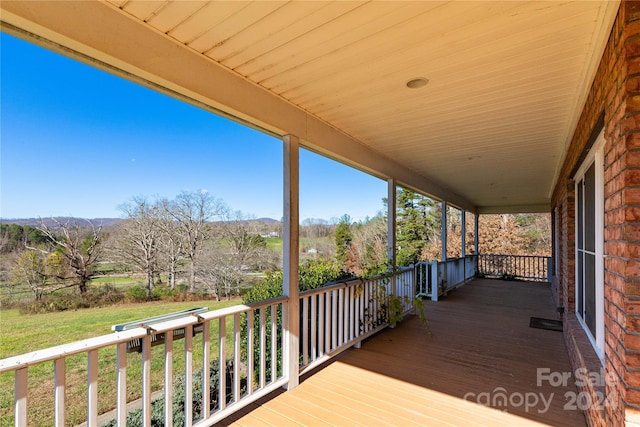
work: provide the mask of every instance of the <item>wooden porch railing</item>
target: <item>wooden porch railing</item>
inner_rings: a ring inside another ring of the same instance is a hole
[[[339,353],[353,346],[359,347],[361,341],[388,326],[388,314],[385,308],[389,303],[390,293],[402,299],[404,316],[414,308],[410,302],[415,297],[414,274],[414,267],[403,267],[393,274],[387,274],[364,280],[355,280],[302,292],[300,296],[301,318],[301,347],[300,351],[301,363],[301,373],[309,371]]]
[[[416,264],[417,292],[418,296],[428,297],[435,301],[441,296],[446,294],[451,290],[465,283],[475,276],[477,268],[477,256],[473,255],[469,255],[459,258],[451,258],[446,261],[441,261],[421,262]]]
[[[98,381],[113,381],[113,387],[117,392],[115,418],[118,426],[125,426],[128,412],[127,389],[127,343],[139,340],[142,354],[142,425],[151,426],[152,392],[157,397],[158,390],[151,390],[151,364],[163,366],[165,388],[161,391],[164,404],[164,425],[173,426],[173,384],[180,378],[184,393],[184,422],[186,426],[209,426],[286,384],[288,380],[282,357],[286,354],[282,317],[289,305],[288,297],[284,297],[192,315],[50,348],[0,360],[0,373],[14,372],[14,426],[29,426],[28,393],[29,386],[28,367],[52,363],[54,370],[54,384],[50,396],[54,403],[52,425],[67,426],[65,409],[71,402],[67,402],[66,359],[75,355],[85,355],[87,362],[86,402],[87,408],[87,426],[98,426]],[[414,266],[371,279],[350,281],[300,293],[300,314],[301,318],[299,374],[311,369],[387,326],[388,316],[386,312],[390,294],[408,298],[403,304],[405,314],[414,307],[409,303],[415,295]],[[174,371],[174,333],[184,329],[184,374],[176,375]],[[116,353],[113,379],[98,375],[99,358],[109,349]],[[209,375],[203,374],[196,385],[194,378],[194,353],[203,354],[200,363],[205,374],[212,361],[219,372],[217,383],[213,384]],[[194,352],[194,328],[202,329],[202,351]],[[164,343],[164,356],[152,358],[152,341]],[[202,390],[200,401],[194,402],[195,388]],[[233,333],[227,334],[228,325],[232,325]]]
[[[14,426],[28,426],[28,367],[53,363],[54,383],[51,397],[54,404],[52,419],[55,426],[66,426],[66,359],[76,355],[85,355],[87,362],[86,402],[88,426],[98,426],[98,382],[111,380],[98,375],[99,351],[110,349],[116,354],[114,388],[117,392],[115,418],[118,426],[125,426],[128,412],[127,389],[127,343],[139,340],[142,354],[142,383],[143,426],[151,426],[152,392],[159,392],[151,388],[152,342],[164,342],[163,360],[154,359],[154,364],[163,366],[164,384],[171,385],[181,378],[184,395],[184,418],[186,426],[210,426],[289,382],[282,355],[288,354],[282,317],[289,307],[289,298],[283,297],[189,316],[33,352],[0,360],[0,373],[14,372]],[[492,255],[471,255],[442,262],[424,262],[370,279],[335,284],[300,293],[300,339],[298,375],[308,371],[352,346],[359,347],[361,341],[388,326],[389,295],[400,297],[403,316],[413,309],[412,301],[417,296],[427,296],[435,300],[474,277],[477,272],[492,277],[510,277],[529,280],[548,280],[551,259],[547,257]],[[197,362],[205,373],[213,361],[219,373],[217,383],[213,384],[208,375],[201,375],[200,383],[194,384],[194,328],[201,330],[202,360]],[[174,331],[184,330],[184,374],[174,375]],[[161,391],[164,404],[164,422],[167,427],[172,425],[174,393],[173,386],[166,386]],[[202,392],[200,401],[194,402],[194,387],[211,393]],[[227,333],[228,324],[234,329]]]
[[[453,258],[443,261],[419,262],[415,267],[415,271],[417,295],[427,297],[436,300],[442,295],[446,295],[448,291],[463,284],[477,275],[484,277],[546,282],[551,282],[551,257],[541,256],[515,255],[481,255],[468,255],[462,258]]]
[[[486,277],[534,281],[551,282],[551,257],[543,256],[509,255],[482,254],[478,256],[478,273]]]

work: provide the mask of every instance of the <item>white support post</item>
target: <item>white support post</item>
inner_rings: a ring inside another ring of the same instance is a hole
[[[466,211],[463,209],[461,209],[461,251],[462,265],[463,269],[462,270],[462,274],[463,282],[466,282],[467,277],[466,260]]]
[[[479,216],[480,214],[476,212],[474,216],[474,247],[475,255],[478,256],[479,254]]]
[[[173,384],[173,331],[165,332],[164,371],[164,385]],[[171,386],[164,386],[164,395],[165,401],[164,408],[165,426],[169,427],[173,427],[173,391]],[[126,401],[125,403],[125,419],[126,417]],[[126,425],[124,422],[122,426]]]
[[[210,371],[209,370],[211,356],[210,351],[211,351],[210,340],[210,322],[208,321],[203,322],[202,343],[202,364],[203,368],[202,383],[202,418],[205,419],[209,418],[210,414],[210,385],[211,387],[210,375],[205,374]],[[171,335],[171,333],[167,333],[164,335]],[[166,382],[164,384],[172,384]]]
[[[65,405],[66,383],[65,365],[66,363],[64,358],[59,358],[54,361],[54,423],[55,427],[65,427]]]
[[[441,203],[441,260],[446,262],[447,258],[447,203],[444,199]]]
[[[184,427],[191,427],[193,423],[193,341],[193,325],[185,325],[184,332],[185,330],[184,341],[184,381],[185,399],[185,414]],[[225,371],[218,371],[219,378],[225,375]],[[205,368],[202,372],[206,372]]]
[[[126,342],[117,345],[116,368],[117,372],[116,376],[117,402],[116,421],[118,426],[126,426],[127,410],[127,356],[126,349],[127,345]]]
[[[152,416],[151,407],[151,361],[152,357],[151,350],[151,336],[147,335],[142,340],[142,380],[143,384],[142,395],[142,416],[143,426],[147,427],[151,427],[151,414]]]
[[[427,279],[431,281],[431,288],[432,292],[431,299],[433,301],[438,301],[439,294],[438,277],[438,261],[433,260],[431,264],[431,276]]]
[[[14,408],[15,426],[27,426],[27,418],[28,409],[27,411],[28,391],[28,369],[26,367],[15,370],[14,401],[15,410]]]
[[[286,134],[283,138],[284,160],[284,212],[283,275],[283,294],[288,297],[287,309],[283,317],[285,333],[283,370],[288,380],[286,389],[294,389],[299,383],[299,341],[300,337],[299,302],[299,209],[299,141],[298,137]]]
[[[461,211],[461,257],[464,258],[466,257],[466,212],[463,208]]]
[[[387,215],[388,219],[388,270],[394,273],[396,269],[396,184],[395,180],[391,178],[392,179],[388,179],[388,186],[387,205],[388,211]],[[396,282],[396,278],[395,274],[391,275],[390,291],[392,294],[397,295]]]
[[[441,203],[441,257],[443,264],[443,274],[444,292],[446,295],[446,291],[448,276],[447,249],[447,203],[445,199]]]
[[[88,351],[87,374],[87,427],[98,427],[98,349]]]

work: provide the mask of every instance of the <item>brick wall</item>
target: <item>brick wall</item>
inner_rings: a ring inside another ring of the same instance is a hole
[[[563,289],[562,301],[568,314],[575,312],[574,257],[575,202],[574,185],[571,175],[579,163],[599,119],[604,112],[605,140],[605,218],[604,243],[605,343],[605,370],[609,379],[605,392],[610,404],[601,410],[592,409],[586,413],[591,426],[620,426],[629,423],[640,423],[640,1],[622,3],[596,76],[565,160],[552,200],[552,206],[560,209],[561,219],[559,238],[559,272],[558,283]],[[584,333],[579,324],[568,315],[566,319],[565,336],[573,368],[585,367],[591,371],[600,363],[593,358],[593,350],[584,340]],[[596,389],[586,387],[583,391],[595,397]]]

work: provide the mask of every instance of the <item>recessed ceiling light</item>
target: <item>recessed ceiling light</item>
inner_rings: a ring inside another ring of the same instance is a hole
[[[417,78],[415,78],[410,80],[406,83],[406,87],[414,89],[419,88],[426,86],[428,82],[428,79],[421,77]]]

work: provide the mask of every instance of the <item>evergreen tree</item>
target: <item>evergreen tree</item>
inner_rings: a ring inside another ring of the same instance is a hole
[[[349,215],[345,214],[340,219],[335,231],[336,256],[336,260],[343,265],[348,261],[348,254],[353,236],[351,228],[351,219]]]
[[[406,189],[402,189],[397,193],[396,210],[396,225],[397,265],[408,265],[420,261],[426,248],[435,241],[439,234],[440,222],[440,206],[434,200]]]

